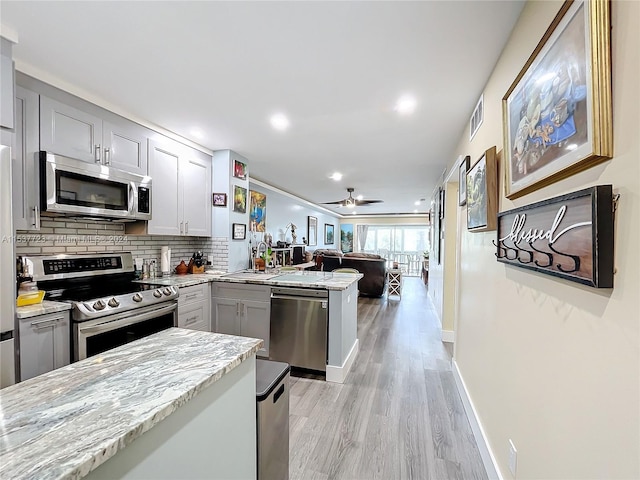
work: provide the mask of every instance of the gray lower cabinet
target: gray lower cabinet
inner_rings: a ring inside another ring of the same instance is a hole
[[[29,318],[19,319],[19,350],[20,382],[66,365],[70,364],[70,319],[68,310]]]
[[[151,131],[140,125],[86,102],[85,108],[79,108],[42,95],[40,99],[40,142],[41,150],[47,151],[91,163],[96,163],[147,176],[148,170],[147,145]]]
[[[264,343],[261,349],[257,352],[258,356],[268,357],[269,353],[270,321],[270,287],[258,285],[230,284],[213,282],[212,312],[213,330],[218,333],[230,334],[262,339]]]
[[[180,294],[178,298],[178,327],[196,330],[207,331],[211,331],[210,310],[210,295],[209,290],[210,288],[208,283],[198,285],[180,288]]]
[[[40,229],[39,200],[39,169],[38,162],[39,140],[39,94],[16,85],[15,108],[15,131],[12,136],[12,202],[14,229],[19,230],[28,230],[32,231]]]

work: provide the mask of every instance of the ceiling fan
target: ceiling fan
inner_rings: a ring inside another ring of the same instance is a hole
[[[382,203],[384,200],[367,200],[359,198],[354,198],[352,195],[355,189],[352,187],[348,187],[347,191],[349,194],[348,198],[339,201],[327,202],[321,202],[324,204],[329,204],[336,205],[339,207],[344,207],[353,208],[357,206],[364,206],[375,203]]]

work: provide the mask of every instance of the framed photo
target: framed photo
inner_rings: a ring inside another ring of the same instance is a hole
[[[213,206],[227,207],[227,194],[225,193],[213,193]]]
[[[466,179],[466,175],[470,165],[470,156],[466,156],[462,161],[459,166],[459,206],[464,206],[466,203],[467,188]]]
[[[250,190],[250,231],[257,232],[266,232],[266,195],[259,192]]]
[[[247,193],[247,189],[236,185],[234,185],[234,198],[233,211],[240,213],[246,213]]]
[[[239,161],[234,159],[233,170],[233,176],[240,179],[245,180],[247,179],[247,168],[245,163]]]
[[[332,224],[326,224],[324,225],[325,233],[324,244],[327,245],[333,245],[334,241],[334,225]]]
[[[566,1],[528,60],[503,98],[504,155],[506,176],[505,193],[508,198],[514,199],[581,171],[612,157],[613,151],[610,40],[610,2],[595,0]]]
[[[244,240],[246,237],[246,224],[237,223],[233,223],[232,226],[232,239],[235,240]]]
[[[497,185],[498,175],[497,168],[496,147],[494,146],[487,150],[483,155],[469,170],[466,177],[467,189],[467,230],[476,232],[496,230],[498,202],[498,189]]]
[[[308,245],[313,246],[317,245],[317,218],[312,216],[308,216]]]

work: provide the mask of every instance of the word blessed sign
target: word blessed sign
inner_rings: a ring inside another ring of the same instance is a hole
[[[496,256],[498,261],[512,265],[537,271],[598,288],[613,288],[613,197],[611,185],[601,185],[547,200],[498,214],[497,242],[493,241],[497,248]]]

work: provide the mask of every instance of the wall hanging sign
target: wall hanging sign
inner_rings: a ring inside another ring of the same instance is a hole
[[[613,196],[611,185],[601,185],[504,212],[498,213],[497,244],[496,256],[499,262],[533,270],[597,288],[613,288],[613,262],[614,230]]]
[[[613,150],[610,39],[610,2],[601,0],[567,1],[563,5],[534,51],[503,98],[503,124],[506,173],[506,197],[513,199],[579,172],[611,157]]]

